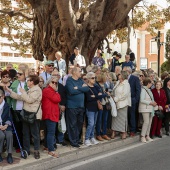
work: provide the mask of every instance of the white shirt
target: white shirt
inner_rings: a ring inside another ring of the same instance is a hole
[[[17,100],[16,103],[16,110],[22,110],[23,106],[23,101]],[[21,88],[23,88],[24,90],[25,82],[20,82],[17,88],[17,94],[20,95],[21,95],[21,92],[18,90]]]
[[[86,64],[84,56],[83,56],[80,54],[76,56],[74,61],[74,65],[78,64],[80,67],[86,67]]]
[[[61,73],[62,74],[66,72],[66,63],[64,59],[62,59],[61,57],[59,61],[55,60],[54,63],[54,67],[56,67],[59,71]],[[63,75],[61,75],[61,76],[62,76]]]

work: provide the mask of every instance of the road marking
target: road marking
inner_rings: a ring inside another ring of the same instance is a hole
[[[72,165],[69,165],[65,167],[58,169],[59,170],[70,170],[86,164],[93,162],[97,160],[98,160],[114,155],[128,150],[144,145],[148,144],[146,143],[138,143],[136,144],[135,144],[131,146],[127,147],[123,149],[119,149],[119,150],[104,154],[105,155],[98,156],[94,158],[90,158],[86,160],[82,160],[81,162],[76,163]],[[161,140],[157,138],[155,139],[154,140],[154,141]],[[163,138],[165,137],[164,135]],[[149,141],[148,143],[150,143]]]
[[[94,158],[92,158],[85,160],[82,161],[74,164],[72,165],[67,166],[57,170],[70,170],[83,165],[93,162],[97,160],[105,158],[119,153],[132,149],[140,146],[145,145],[145,143],[139,143],[137,144],[136,144],[132,146],[130,146],[126,148],[117,150],[118,151],[114,151],[101,156],[98,156]]]

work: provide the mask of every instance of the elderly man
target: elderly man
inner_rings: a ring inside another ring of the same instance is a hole
[[[126,55],[125,58],[125,62],[122,63],[122,70],[126,65],[126,67],[130,67],[132,70],[134,67],[133,63],[134,62],[130,61],[130,55]]]
[[[125,66],[123,70],[123,71],[127,71],[129,76],[128,75],[128,80],[130,85],[131,91],[131,107],[128,108],[128,116],[129,120],[128,120],[130,128],[130,136],[133,137],[135,135],[136,131],[136,116],[135,112],[137,103],[139,102],[141,90],[141,87],[139,78],[133,75],[132,76],[132,71],[131,67],[127,67]]]
[[[94,57],[92,61],[92,64],[96,65],[102,68],[105,63],[105,61],[102,57],[102,52],[99,48],[99,50],[97,50],[97,56]]]
[[[14,69],[12,64],[10,63],[9,62],[6,66],[6,70],[9,71],[9,70]]]
[[[45,71],[39,75],[39,76],[43,77],[44,81],[44,83],[51,77],[51,73],[53,72],[54,65],[53,61],[49,61],[51,60],[45,62]]]
[[[81,78],[81,69],[78,67],[76,67],[72,69],[72,76],[70,77],[68,77],[66,84],[67,97],[67,101],[66,108],[67,106],[66,113],[66,119],[68,134],[71,146],[76,147],[80,147],[78,143],[79,141],[79,137],[83,124],[83,116],[85,111],[84,106],[84,93],[88,91],[89,89],[88,87]]]
[[[66,63],[64,59],[62,59],[62,53],[59,51],[58,50],[55,54],[56,60],[54,62],[54,67],[56,67],[61,74],[61,77],[66,71]]]

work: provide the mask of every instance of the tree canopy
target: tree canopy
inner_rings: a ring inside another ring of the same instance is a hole
[[[74,46],[78,46],[81,50],[81,53],[85,56],[86,60],[92,58],[96,50],[101,44],[102,41],[111,34],[115,34],[114,43],[118,40],[121,42],[127,41],[128,31],[127,26],[131,27],[134,29],[138,28],[145,24],[147,32],[148,30],[153,35],[162,28],[164,24],[170,20],[170,8],[169,6],[165,9],[152,4],[148,5],[146,1],[138,0],[71,0],[14,0],[0,0],[1,5],[0,14],[0,35],[3,37],[7,37],[12,42],[11,47],[18,49],[24,54],[28,48],[31,48],[35,59],[43,60],[43,54],[47,56],[50,60],[54,58],[54,53],[58,50],[62,51],[67,57],[73,52]],[[130,15],[128,15],[130,11]]]

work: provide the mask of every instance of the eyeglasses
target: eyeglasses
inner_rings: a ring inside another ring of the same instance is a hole
[[[91,79],[96,79],[96,77],[92,77]]]
[[[60,74],[54,74],[51,76],[60,76]]]
[[[22,76],[24,74],[22,73],[16,73],[20,76]]]
[[[83,78],[83,80],[87,80],[87,78]]]
[[[9,76],[2,76],[2,78],[9,78]]]
[[[48,67],[54,67],[54,65],[48,65]]]
[[[143,75],[140,75],[140,77],[143,77]]]
[[[59,83],[57,82],[51,81],[53,82],[50,83],[57,85]]]

